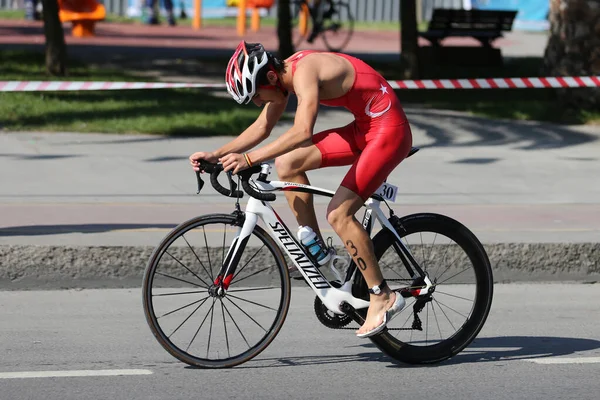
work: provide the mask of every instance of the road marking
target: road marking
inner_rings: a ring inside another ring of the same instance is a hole
[[[0,379],[36,378],[65,377],[79,377],[102,376],[113,376],[136,375],[151,375],[153,371],[141,369],[121,369],[119,370],[81,370],[59,371],[34,371],[12,372],[0,372]]]
[[[579,357],[575,358],[553,357],[548,357],[546,358],[524,359],[526,361],[533,362],[539,364],[583,364],[600,363],[600,357]]]

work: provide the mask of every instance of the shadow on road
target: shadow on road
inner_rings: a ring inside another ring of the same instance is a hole
[[[514,361],[552,357],[566,356],[581,352],[595,350],[600,348],[600,341],[594,339],[559,337],[529,336],[506,336],[504,337],[495,337],[475,339],[469,347],[454,357],[437,365],[447,365],[471,363],[491,362]]]
[[[458,364],[488,362],[517,361],[540,358],[564,356],[600,348],[600,341],[592,339],[559,337],[511,336],[476,339],[468,348],[454,357],[438,364],[418,365],[406,364],[393,359],[376,350],[371,343],[359,346],[361,349],[370,348],[376,351],[359,353],[355,355],[313,355],[309,356],[257,358],[236,368],[259,368],[294,367],[361,362],[385,362],[389,368],[412,368],[416,367],[427,368]],[[186,366],[186,368],[195,369],[195,367]]]

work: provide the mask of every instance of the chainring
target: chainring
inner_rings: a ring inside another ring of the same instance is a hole
[[[348,325],[349,323],[353,321],[351,317],[347,315],[342,315],[336,314],[330,311],[322,302],[318,296],[315,296],[314,307],[315,313],[319,321],[325,326],[332,329],[341,329]]]

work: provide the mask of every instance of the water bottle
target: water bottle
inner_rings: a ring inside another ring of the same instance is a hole
[[[331,258],[331,254],[317,235],[310,227],[306,226],[300,226],[298,230],[297,237],[302,244],[308,251],[317,261],[321,266],[326,264]]]

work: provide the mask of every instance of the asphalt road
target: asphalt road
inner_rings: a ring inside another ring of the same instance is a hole
[[[305,287],[294,289],[290,311],[284,327],[271,345],[254,360],[230,370],[204,370],[192,368],[171,357],[154,339],[144,319],[140,289],[0,292],[0,400],[24,399],[64,400],[71,399],[282,399],[446,398],[451,399],[596,399],[600,384],[600,321],[597,317],[600,292],[598,285],[580,284],[497,284],[491,313],[478,339],[462,353],[452,359],[436,365],[417,367],[397,363],[382,354],[367,340],[355,338],[351,331],[336,331],[323,327],[315,318],[312,309],[313,294]]]

